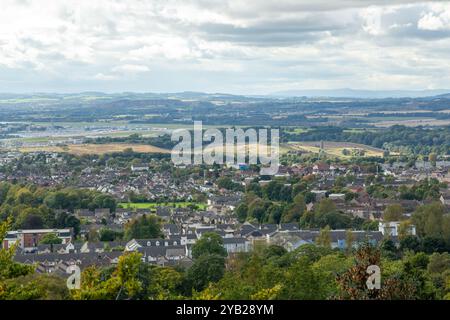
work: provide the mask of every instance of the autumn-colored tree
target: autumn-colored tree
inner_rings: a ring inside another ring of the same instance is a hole
[[[125,228],[125,240],[138,239],[143,239],[158,238],[163,236],[161,229],[161,222],[159,217],[155,215],[144,215],[141,217],[133,220],[128,223]]]
[[[345,238],[346,250],[347,254],[349,254],[352,252],[355,238],[353,233],[352,230],[348,229],[350,230],[346,230],[346,240]]]
[[[380,300],[403,299],[415,299],[416,289],[413,284],[409,279],[398,276],[392,276],[386,279],[381,279],[381,284],[380,289],[376,288],[372,289],[366,284],[369,276],[368,269],[369,266],[378,266],[381,270],[381,253],[380,249],[368,243],[364,243],[355,251],[355,263],[350,269],[345,272],[338,275],[336,279],[338,283],[340,291],[336,298],[347,300]]]
[[[140,274],[144,266],[141,258],[141,254],[133,252],[122,255],[119,259],[117,266],[109,276],[105,274],[95,266],[88,267],[83,271],[81,281],[81,288],[72,291],[72,298],[78,300],[97,300],[101,299],[108,300],[114,300],[137,299],[143,290],[143,286]]]
[[[428,157],[429,162],[431,162],[434,167],[436,164],[437,158],[437,154],[435,153],[430,153]]]
[[[151,299],[165,300],[168,299],[179,299],[183,297],[179,293],[179,289],[182,283],[183,279],[183,274],[174,269],[170,267],[153,267],[150,272],[149,286],[147,289],[148,297]]]
[[[330,232],[331,230],[329,226],[324,227],[326,228],[321,229],[319,234],[317,238],[316,239],[316,244],[320,246],[327,247],[331,247],[331,243],[332,241]]]
[[[411,236],[411,225],[412,225],[410,220],[405,220],[401,222],[398,229],[398,236],[400,240],[402,240],[406,238],[407,236]]]
[[[276,284],[273,288],[262,289],[249,297],[253,300],[273,300],[277,299],[282,289],[283,288],[281,284]]]
[[[392,204],[387,206],[383,213],[383,220],[387,222],[395,221],[399,221],[402,219],[404,212],[404,210],[402,206],[398,204]]]
[[[338,275],[337,280],[341,292],[338,299],[362,300],[375,298],[379,295],[379,290],[369,290],[366,283],[368,277],[367,268],[371,265],[380,265],[381,257],[381,253],[379,250],[368,244],[363,244],[355,253],[355,264],[347,271],[342,274]]]

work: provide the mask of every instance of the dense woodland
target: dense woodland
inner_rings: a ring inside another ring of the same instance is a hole
[[[92,139],[85,139],[85,143],[103,144],[112,143],[120,143],[141,144],[145,144],[167,149],[171,149],[175,146],[177,142],[171,141],[171,136],[167,134],[162,135],[157,137],[145,137],[141,135],[137,134],[133,134],[125,137],[114,137],[116,138],[108,137],[103,137]]]

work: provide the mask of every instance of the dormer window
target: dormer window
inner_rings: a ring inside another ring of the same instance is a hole
[[[177,241],[175,241],[174,240],[173,245],[177,245]]]
[[[156,241],[156,246],[159,246],[160,244],[160,242],[158,241]]]
[[[151,246],[151,241],[147,241],[147,246]]]

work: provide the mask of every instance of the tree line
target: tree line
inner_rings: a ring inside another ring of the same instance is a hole
[[[436,153],[439,155],[445,155],[449,154],[450,148],[450,126],[435,128],[428,128],[420,126],[416,127],[408,127],[399,125],[395,125],[382,130],[372,129],[359,130],[357,131],[335,126],[314,127],[304,132],[297,133],[284,130],[281,134],[283,141],[319,141],[323,140],[327,141],[348,142],[368,145],[379,148],[383,148],[392,152],[405,151],[412,154],[418,155],[418,154],[427,156],[431,153]]]
[[[113,212],[115,211],[117,204],[115,199],[111,196],[97,191],[93,191],[85,189],[67,188],[45,188],[30,184],[26,185],[3,182],[0,185],[0,221],[5,221],[10,218],[14,229],[62,228],[70,227],[74,228],[75,235],[79,232],[80,226],[80,222],[73,214],[76,209],[85,209],[94,210],[98,208],[108,208]]]

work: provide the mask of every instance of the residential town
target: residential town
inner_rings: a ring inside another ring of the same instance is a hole
[[[278,245],[290,252],[306,244],[317,244],[323,236],[324,229],[317,225],[306,226],[295,219],[260,219],[239,217],[238,211],[251,189],[267,188],[281,184],[284,188],[282,192],[293,192],[292,184],[307,181],[302,200],[305,206],[303,216],[318,210],[325,200],[330,202],[333,211],[353,222],[349,225],[339,225],[327,231],[331,248],[345,250],[349,245],[356,248],[361,243],[367,242],[377,245],[389,238],[395,246],[400,247],[400,238],[405,235],[416,236],[416,226],[411,223],[406,231],[401,228],[402,220],[409,219],[419,207],[438,201],[449,211],[450,205],[450,192],[448,188],[450,161],[416,161],[413,165],[397,161],[379,164],[330,163],[326,161],[318,160],[312,163],[297,163],[281,166],[277,175],[262,180],[258,173],[246,166],[235,168],[205,168],[200,172],[194,168],[175,168],[168,161],[142,160],[115,161],[114,156],[107,160],[96,157],[79,160],[77,167],[70,167],[72,157],[56,153],[33,153],[25,154],[8,152],[0,155],[1,166],[0,177],[2,181],[30,183],[42,187],[72,187],[90,190],[109,195],[118,205],[111,208],[96,208],[56,209],[57,213],[73,217],[81,223],[76,233],[73,228],[53,229],[19,229],[7,232],[2,245],[6,249],[16,246],[15,261],[36,266],[37,272],[58,274],[68,278],[67,268],[73,264],[83,269],[93,265],[104,267],[116,265],[120,256],[128,252],[139,252],[144,263],[161,266],[192,266],[192,247],[206,232],[219,234],[228,256],[250,252],[260,245]],[[154,238],[134,238],[127,240],[120,236],[102,240],[102,233],[108,232],[118,235],[123,235],[128,224],[146,216],[155,216],[160,222],[161,236]],[[420,200],[396,197],[404,190],[428,180],[436,182],[438,194]],[[402,210],[398,221],[384,220],[384,214],[391,206],[400,206]],[[376,188],[381,183],[385,192],[393,193],[394,197],[378,196]],[[58,240],[54,244],[40,241],[47,235],[55,235]],[[163,164],[169,170],[160,170]],[[146,202],[156,205],[145,207]]]

